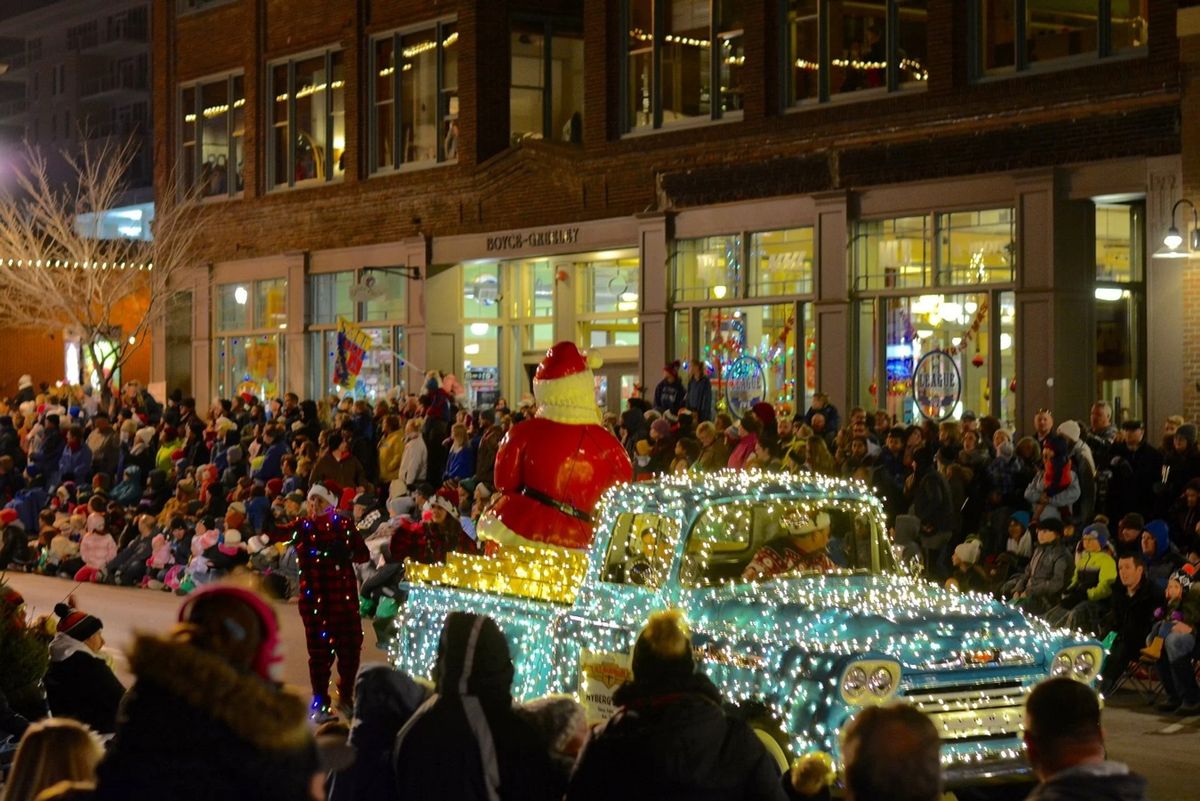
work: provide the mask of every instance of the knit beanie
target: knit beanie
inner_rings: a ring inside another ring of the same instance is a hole
[[[671,430],[670,422],[663,418],[655,419],[651,426],[651,432],[655,433],[661,438],[665,438],[670,436]]]
[[[1081,435],[1081,430],[1079,425],[1076,421],[1068,420],[1058,426],[1057,433],[1071,442],[1079,442]]]
[[[981,553],[981,545],[979,540],[975,539],[971,539],[965,541],[957,546],[954,551],[954,555],[960,561],[967,564],[972,565],[976,564],[979,560]]]
[[[654,613],[640,633],[633,650],[631,666],[635,681],[650,682],[686,678],[695,672],[691,641],[680,613],[676,609]]]
[[[1098,540],[1100,548],[1103,550],[1107,547],[1110,534],[1106,525],[1102,523],[1095,523],[1085,528],[1082,533],[1082,538],[1094,537]]]
[[[59,603],[54,607],[55,613],[59,619],[57,629],[59,633],[65,634],[81,642],[85,641],[104,627],[99,618],[82,611],[74,609],[64,603]]]
[[[1183,439],[1190,445],[1194,445],[1197,441],[1197,427],[1193,424],[1190,423],[1179,426],[1174,435]]]
[[[1195,569],[1191,564],[1186,564],[1176,571],[1170,576],[1169,581],[1174,581],[1179,583],[1182,589],[1185,594],[1189,591],[1195,579]]]

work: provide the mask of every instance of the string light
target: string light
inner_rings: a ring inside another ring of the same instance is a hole
[[[0,257],[0,266],[5,266],[11,268],[73,269],[81,270],[122,271],[130,270],[147,271],[153,271],[153,262],[139,262],[94,260],[77,261],[47,258],[41,259],[17,259]]]
[[[787,738],[794,756],[820,749],[839,757],[839,730],[862,705],[898,699],[923,709],[941,732],[946,768],[1001,762],[1020,767],[1023,700],[1033,686],[1053,673],[1094,684],[1103,655],[1101,646],[1082,633],[1056,629],[984,595],[957,593],[902,573],[886,539],[883,506],[866,484],[808,473],[793,477],[744,470],[674,476],[611,488],[600,501],[594,544],[586,553],[546,548],[504,549],[494,558],[452,554],[445,565],[406,564],[408,592],[383,642],[394,665],[415,675],[428,676],[434,663],[441,626],[447,612],[466,609],[493,617],[508,636],[517,666],[513,695],[525,699],[565,691],[588,699],[589,676],[581,662],[602,655],[621,676],[641,626],[654,610],[678,606],[687,617],[698,663],[730,702],[764,704]],[[831,516],[849,564],[873,566],[822,573],[792,573],[752,584],[730,577],[762,542],[766,529],[805,514],[816,520],[819,513]],[[613,569],[625,565],[629,554],[645,559],[636,584],[617,583]],[[846,675],[860,669],[867,683],[847,686]]]

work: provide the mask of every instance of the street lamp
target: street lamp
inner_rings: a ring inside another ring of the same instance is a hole
[[[1200,216],[1194,203],[1186,198],[1181,198],[1172,206],[1171,219],[1171,224],[1164,237],[1162,247],[1154,253],[1154,258],[1188,259],[1191,251],[1200,251]],[[1183,204],[1189,206],[1193,212],[1193,222],[1189,233],[1186,223],[1182,234],[1175,223],[1177,209]],[[1188,246],[1183,248],[1186,239]]]

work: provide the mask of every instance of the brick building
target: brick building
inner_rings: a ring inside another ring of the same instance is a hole
[[[1185,260],[1150,259],[1185,188],[1185,143],[1198,115],[1184,120],[1187,38],[1194,12],[1168,0],[1090,3],[1073,0],[765,0],[399,0],[172,0],[154,20],[154,119],[158,179],[178,168],[205,193],[204,258],[165,337],[156,338],[155,373],[201,398],[240,390],[312,396],[329,391],[338,318],[355,321],[374,342],[356,392],[370,397],[398,384],[415,389],[424,367],[454,372],[477,402],[527,393],[529,373],[548,344],[568,337],[603,355],[597,401],[615,410],[636,382],[652,387],[667,360],[702,358],[735,411],[755,396],[803,407],[818,388],[838,404],[886,408],[902,420],[974,410],[1025,424],[1042,405],[1079,418],[1099,395],[1156,424],[1183,405]]]

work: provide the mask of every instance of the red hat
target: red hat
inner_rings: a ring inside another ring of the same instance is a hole
[[[274,478],[267,481],[265,487],[267,495],[272,496],[281,494],[283,489],[283,480],[280,478]]]
[[[582,373],[599,366],[599,360],[585,356],[573,342],[560,342],[551,347],[546,353],[545,357],[536,369],[534,380],[538,382],[554,380],[564,378]]]
[[[357,492],[356,488],[349,487],[341,490],[338,508],[343,511],[349,509],[358,493]]]
[[[677,360],[664,366],[664,371],[670,374],[674,378],[678,378],[681,367],[681,362]]]
[[[19,517],[17,510],[10,508],[6,508],[1,510],[0,511],[0,525],[5,526],[9,525],[17,521]]]

